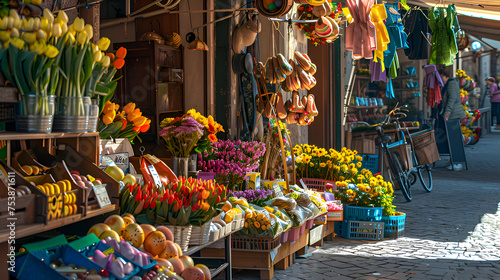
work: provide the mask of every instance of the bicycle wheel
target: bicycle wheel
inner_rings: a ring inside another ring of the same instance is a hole
[[[391,156],[393,160],[394,169],[395,169],[392,175],[394,180],[395,179],[401,190],[405,198],[409,203],[412,199],[411,192],[411,186],[408,178],[402,166],[403,166],[400,159],[397,156],[394,152],[391,152]]]
[[[427,164],[423,167],[418,169],[419,178],[422,185],[427,192],[431,192],[433,187],[432,176],[430,168]]]
[[[416,182],[417,181],[417,177],[416,172],[412,172],[414,171],[410,172],[408,175],[408,179],[410,183],[410,185],[414,185]]]

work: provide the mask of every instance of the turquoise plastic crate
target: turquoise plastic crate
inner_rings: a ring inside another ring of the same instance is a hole
[[[343,213],[344,217],[344,221],[352,220],[357,221],[381,221],[382,219],[382,215],[383,207],[363,207],[344,205]]]
[[[343,221],[341,232],[341,237],[349,239],[377,240],[382,240],[384,237],[384,222],[377,222],[355,221]]]
[[[384,216],[383,215],[382,220],[384,223],[384,237],[387,238],[396,238],[404,236],[405,222],[406,214],[402,214],[404,215],[394,216]]]
[[[363,157],[362,166],[361,170],[362,168],[367,169],[373,173],[374,174],[378,173],[379,171],[379,156],[377,155],[364,155],[360,154],[361,157]],[[352,161],[356,163],[358,161]]]

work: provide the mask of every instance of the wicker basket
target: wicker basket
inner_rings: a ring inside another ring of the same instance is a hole
[[[209,242],[210,236],[210,227],[212,220],[211,218],[209,221],[208,221],[200,227],[196,226],[192,227],[191,235],[189,241],[189,245],[201,245]]]
[[[180,226],[166,225],[167,228],[173,233],[174,237],[174,242],[178,244],[184,252],[188,250],[188,248],[191,236],[192,231],[192,227],[191,225],[187,226]]]
[[[439,153],[437,147],[435,138],[435,134],[433,130],[422,133],[416,134],[411,135],[411,139],[413,143],[415,154],[418,160],[419,164],[430,164],[436,161],[440,160]]]

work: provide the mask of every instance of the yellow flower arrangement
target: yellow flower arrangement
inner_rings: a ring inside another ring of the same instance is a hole
[[[377,207],[384,207],[384,215],[394,215],[395,211],[395,207],[392,203],[394,198],[394,191],[392,185],[392,183],[385,181],[381,175],[374,176],[368,171],[364,169],[361,174],[351,179],[343,181],[337,181],[336,184],[338,192],[334,192],[335,197],[344,203],[356,206]]]
[[[296,145],[293,149],[295,157],[296,169],[299,176],[305,178],[315,178],[336,181],[340,181],[349,180],[357,176],[362,165],[362,157],[357,155],[357,151],[355,151],[344,148],[340,151],[337,151],[333,149],[328,150],[314,145],[303,144],[301,145]]]

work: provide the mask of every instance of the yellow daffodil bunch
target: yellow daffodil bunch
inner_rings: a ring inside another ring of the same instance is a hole
[[[221,132],[225,132],[221,124],[215,121],[212,115],[206,117],[194,109],[190,109],[182,117],[178,118],[166,118],[160,123],[160,127],[164,128],[168,126],[175,120],[180,120],[186,117],[191,117],[198,123],[203,126],[203,134],[196,144],[194,149],[191,152],[191,154],[203,153],[209,148],[211,143],[218,142],[217,133]]]
[[[121,113],[119,110],[120,105],[107,101],[104,105],[99,123],[98,129],[101,139],[106,139],[127,138],[132,144],[136,137],[142,142],[138,134],[142,132],[143,133],[149,130],[150,126],[151,120],[146,117],[142,116],[142,112],[137,108],[135,103],[130,103],[123,107]]]
[[[467,76],[466,72],[460,69],[457,69],[456,73],[456,77],[460,78],[463,77],[467,77]]]
[[[351,180],[343,181],[336,181],[337,190],[334,194],[337,199],[342,201],[343,203],[355,206],[368,207],[384,207],[384,215],[390,216],[394,215],[395,207],[392,203],[394,198],[394,192],[392,183],[385,181],[381,175],[374,176],[366,169],[361,172],[361,174]]]
[[[363,158],[357,154],[357,152],[344,147],[340,152],[333,149],[328,150],[314,146],[314,145],[303,144],[301,145],[296,145],[293,149],[295,157],[297,174],[301,177],[306,178],[315,178],[336,181],[353,180],[359,173],[359,171],[362,167],[362,162]]]

